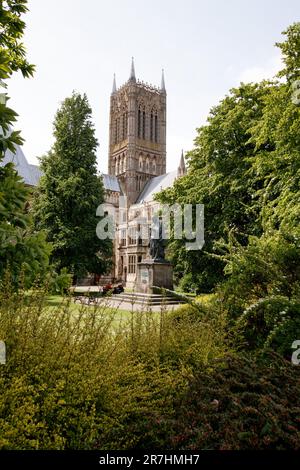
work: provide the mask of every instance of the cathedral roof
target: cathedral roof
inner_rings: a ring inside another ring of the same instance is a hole
[[[36,165],[29,164],[20,146],[17,145],[15,154],[8,150],[6,152],[4,158],[0,162],[0,166],[3,166],[10,162],[14,163],[15,168],[17,172],[23,179],[25,183],[30,186],[37,186],[39,180],[42,174],[42,172],[38,166]]]
[[[122,192],[121,191],[117,177],[113,175],[103,174],[102,175],[103,183],[105,191],[106,190],[118,192]]]
[[[155,177],[148,181],[143,190],[137,199],[136,204],[139,204],[145,202],[150,202],[154,199],[154,195],[162,190],[172,186],[174,182],[178,175],[176,170],[165,174]]]

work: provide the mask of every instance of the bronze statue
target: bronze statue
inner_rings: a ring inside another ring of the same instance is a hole
[[[156,228],[158,224],[158,238],[150,237],[150,242],[148,246],[149,248],[150,257],[154,260],[159,261],[165,260],[165,249],[163,235],[163,224],[162,219],[160,216],[158,223],[156,226]]]

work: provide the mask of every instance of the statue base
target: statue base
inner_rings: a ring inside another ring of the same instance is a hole
[[[172,264],[165,260],[158,260],[146,259],[141,262],[137,264],[137,284],[136,291],[146,294],[153,294],[157,293],[156,287],[159,288],[163,288],[173,290],[173,269]]]

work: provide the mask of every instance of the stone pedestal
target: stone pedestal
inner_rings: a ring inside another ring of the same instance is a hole
[[[148,294],[155,294],[155,287],[168,289],[173,291],[173,269],[172,264],[165,260],[160,261],[156,260],[146,259],[141,262],[137,264],[137,292]]]

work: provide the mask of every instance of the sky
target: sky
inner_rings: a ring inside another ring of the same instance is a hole
[[[109,120],[109,104],[114,72],[118,87],[129,79],[131,57],[134,56],[137,79],[159,86],[163,67],[167,92],[167,171],[177,168],[182,150],[192,150],[197,128],[205,123],[210,109],[234,87],[240,83],[270,78],[282,67],[279,51],[274,44],[283,40],[281,33],[291,24],[300,20],[300,4],[298,0],[169,0],[28,0],[29,11],[24,17],[27,26],[24,38],[29,61],[37,66],[34,78],[25,79],[18,73],[9,81],[8,94],[10,98],[9,104],[19,115],[17,126],[25,140],[23,150],[30,163],[38,163],[38,157],[46,153],[53,143],[52,125],[55,114],[62,101],[75,90],[87,95],[93,111],[93,119],[99,146],[97,154],[99,171],[107,172]]]

